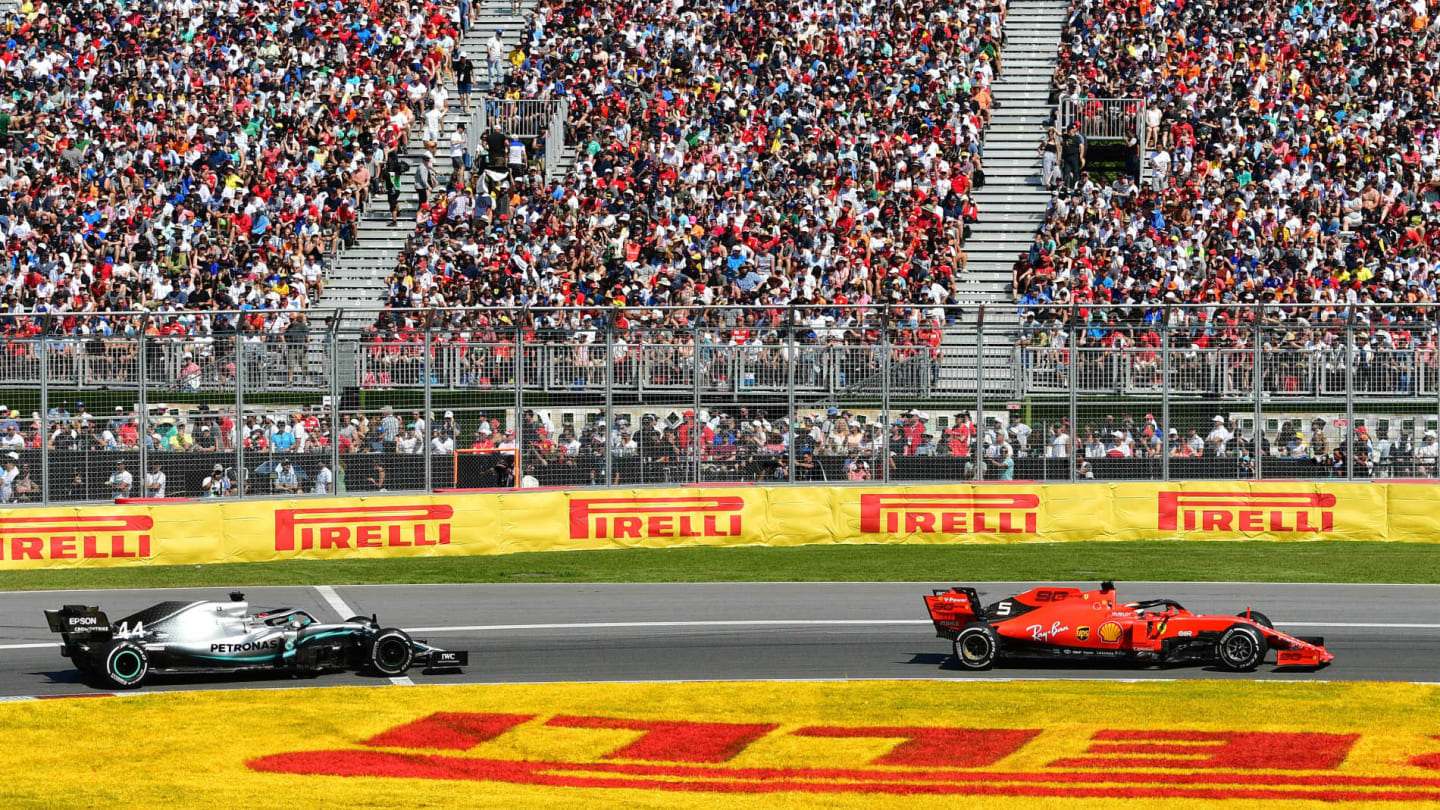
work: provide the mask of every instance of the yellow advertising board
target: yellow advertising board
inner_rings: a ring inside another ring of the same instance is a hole
[[[613,490],[550,490],[291,500],[205,500],[180,503],[0,510],[0,569],[256,562],[279,560],[499,554],[512,552],[650,547],[766,545],[783,546],[823,543],[990,543],[1173,539],[1342,540],[1434,542],[1440,535],[1437,485],[1422,483],[1128,482],[1069,484],[956,484],[904,487],[738,487]]]

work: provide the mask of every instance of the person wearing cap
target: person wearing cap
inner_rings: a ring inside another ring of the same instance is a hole
[[[112,497],[118,498],[129,497],[133,483],[133,476],[126,468],[124,462],[116,462],[116,471],[112,473],[107,482]]]
[[[151,471],[144,476],[145,497],[154,498],[166,498],[167,477],[159,460],[151,460]]]
[[[503,38],[503,33],[502,29],[496,29],[491,37],[486,43],[486,48],[488,75],[488,80],[492,92],[498,88],[503,77],[503,60],[505,53],[505,44]]]
[[[334,475],[327,460],[322,459],[315,477],[313,492],[318,495],[334,494]]]
[[[437,429],[434,437],[431,441],[431,453],[435,456],[444,456],[453,455],[455,451],[455,444],[454,439],[450,432],[441,427]]]
[[[1068,127],[1061,143],[1062,173],[1062,181],[1065,188],[1072,189],[1076,186],[1085,163],[1086,140],[1081,134],[1077,123],[1073,122]]]
[[[1051,424],[1050,431],[1049,448],[1048,453],[1049,457],[1059,459],[1068,458],[1070,454],[1070,437],[1064,424]]]
[[[1212,428],[1206,439],[1207,444],[1215,457],[1223,457],[1226,452],[1228,443],[1234,439],[1234,434],[1227,429],[1225,417],[1217,414],[1212,419]]]
[[[1322,418],[1315,418],[1311,424],[1312,430],[1309,443],[1311,456],[1318,460],[1329,456],[1331,452],[1330,442],[1325,432],[1326,420]]]
[[[992,480],[998,480],[1007,481],[1014,480],[1015,464],[1011,447],[1008,443],[1000,445],[997,456],[986,458],[986,464],[990,472],[986,477]]]
[[[1028,442],[1032,432],[1032,428],[1021,420],[1021,413],[1017,410],[1010,412],[1010,423],[1008,430],[1010,440],[1015,448],[1017,456],[1022,457],[1027,455]]]
[[[274,435],[271,438],[271,445],[276,452],[290,452],[294,450],[296,444],[296,440],[294,434],[290,430],[288,422],[282,419],[276,426]]]
[[[235,485],[226,471],[224,465],[217,464],[212,467],[212,472],[203,479],[201,486],[205,496],[209,498],[227,497],[233,495],[235,490]]]
[[[289,459],[281,459],[274,467],[272,487],[276,493],[285,494],[298,494],[301,490],[297,472]]]
[[[17,467],[18,453],[11,452],[4,455],[3,472],[0,472],[0,503],[12,503],[16,500],[15,483],[20,474]]]
[[[194,438],[193,450],[204,452],[213,452],[217,450],[217,438],[210,425],[206,424],[200,426],[197,433]]]
[[[21,450],[25,448],[26,444],[25,437],[20,433],[17,425],[11,424],[0,427],[0,452]]]
[[[393,449],[393,445],[401,434],[401,424],[399,418],[393,413],[393,409],[388,405],[382,407],[382,417],[380,421],[380,429],[383,441]]]
[[[1440,469],[1436,469],[1440,464],[1440,442],[1437,442],[1437,435],[1435,430],[1426,430],[1423,436],[1421,444],[1416,448],[1414,453],[1420,474],[1426,477],[1435,477],[1440,476]]]
[[[423,452],[423,443],[424,439],[417,427],[409,427],[401,431],[394,443],[394,452],[401,454],[415,454]]]

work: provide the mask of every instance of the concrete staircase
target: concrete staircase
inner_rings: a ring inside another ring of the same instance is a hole
[[[330,263],[320,306],[377,309],[385,303],[386,282],[408,238],[414,231],[414,218],[419,206],[412,173],[425,152],[418,120],[403,154],[407,169],[403,177],[397,224],[391,226],[388,205],[383,194],[374,198],[358,224],[356,246],[341,252],[338,258]],[[460,47],[475,65],[474,83],[469,114],[464,112],[455,86],[450,84],[450,98],[443,131],[449,133],[459,123],[465,123],[472,133],[479,124],[477,113],[489,88],[486,44],[496,30],[500,30],[508,52],[520,44],[533,1],[524,0],[521,14],[511,14],[509,0],[477,0],[472,7],[471,27],[461,40]],[[356,313],[342,318],[341,329],[356,330],[373,324],[373,313]],[[448,141],[442,140],[437,146],[436,169],[443,181],[449,178]]]
[[[1036,150],[1054,111],[1048,100],[1061,34],[1069,7],[1067,0],[1012,0],[1009,5],[1002,59],[1002,77],[991,87],[996,103],[986,135],[983,160],[987,186],[973,194],[981,215],[966,245],[968,265],[961,297],[967,305],[985,304],[985,390],[999,395],[1013,389],[1010,357],[1019,321],[1011,288],[1013,266],[1017,255],[1026,251],[1043,221],[1050,196],[1041,181],[1041,161]],[[976,390],[978,338],[972,334],[947,336],[940,378],[941,390]],[[967,312],[964,320],[973,323],[975,317]]]

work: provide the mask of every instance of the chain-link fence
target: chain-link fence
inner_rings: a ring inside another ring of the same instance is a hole
[[[1440,339],[1434,309],[1415,307],[1177,307],[1120,313],[1084,307],[843,306],[388,311],[367,313],[311,311],[306,318],[259,313],[110,316],[105,329],[81,332],[40,315],[9,339],[0,358],[0,502],[64,503],[129,498],[224,498],[550,486],[575,487],[753,483],[1381,478],[1433,478],[1440,474]]]

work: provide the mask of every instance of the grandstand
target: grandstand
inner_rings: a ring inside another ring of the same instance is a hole
[[[1422,6],[1351,2],[1276,14],[1237,5],[1068,4],[1046,0],[687,6],[561,1],[512,12],[509,0],[459,4],[429,0],[328,10],[255,1],[155,0],[126,7],[123,24],[149,33],[116,37],[113,3],[28,1],[0,8],[11,47],[0,60],[0,234],[6,243],[0,304],[0,442],[8,459],[0,500],[19,503],[504,486],[503,453],[478,453],[461,465],[456,450],[517,450],[520,483],[587,485],[715,481],[1431,477],[1440,465],[1440,323],[1434,307],[1440,160],[1433,103],[1435,25]]]

